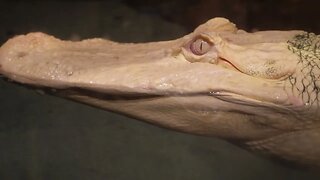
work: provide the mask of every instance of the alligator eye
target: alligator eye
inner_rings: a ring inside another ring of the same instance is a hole
[[[191,43],[190,48],[191,51],[196,55],[203,55],[209,51],[212,45],[212,44],[208,42],[201,38],[199,38],[197,39]]]

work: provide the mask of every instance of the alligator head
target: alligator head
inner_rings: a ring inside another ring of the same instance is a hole
[[[101,39],[90,39],[77,42],[63,41],[41,33],[34,33],[15,37],[3,45],[0,50],[0,73],[13,81],[46,90],[56,95],[68,98],[107,110],[128,115],[147,122],[180,131],[194,134],[218,137],[242,144],[249,149],[270,154],[288,160],[316,166],[320,166],[320,129],[319,98],[320,86],[319,82],[320,70],[320,37],[303,31],[265,31],[250,33],[237,29],[234,24],[223,18],[215,18],[200,26],[192,33],[181,38],[170,41],[134,44],[113,42]]]

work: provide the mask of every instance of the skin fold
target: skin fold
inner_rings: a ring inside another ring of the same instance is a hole
[[[61,40],[42,33],[33,33],[17,36],[7,41],[0,49],[0,74],[11,80],[52,94],[84,103],[107,110],[130,116],[143,121],[182,132],[206,136],[219,137],[241,145],[247,149],[299,164],[320,168],[320,138],[319,105],[318,97],[320,89],[319,79],[320,73],[320,36],[302,31],[263,31],[250,33],[237,29],[234,24],[223,18],[214,18],[196,28],[193,32],[179,39],[168,41],[144,43],[118,43],[98,38],[74,42]]]

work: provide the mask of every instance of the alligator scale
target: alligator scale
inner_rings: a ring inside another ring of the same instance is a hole
[[[250,150],[263,153],[286,160],[315,167],[320,167],[320,116],[319,105],[320,81],[320,36],[302,31],[263,31],[250,33],[237,29],[235,25],[223,18],[215,18],[196,28],[194,32],[176,40],[146,43],[118,43],[102,39],[91,39],[75,42],[63,41],[42,33],[32,33],[15,37],[4,44],[0,50],[0,74],[16,82],[40,89],[44,89],[55,95],[79,101],[96,107],[130,116],[160,126],[183,132],[207,136],[218,137],[237,143]]]

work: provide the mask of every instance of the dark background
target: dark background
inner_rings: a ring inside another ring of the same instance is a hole
[[[296,180],[314,180],[320,177],[306,170],[285,165],[254,155],[219,139],[194,136],[163,129],[128,118],[51,96],[38,94],[34,91],[0,80],[0,179],[8,180],[21,179],[60,179],[77,180],[86,179],[91,180],[100,179],[123,180],[155,180],[159,179],[178,180],[234,179],[241,180],[257,179],[262,180],[281,180],[285,179]],[[213,17],[220,16],[228,18],[241,28],[250,31],[273,29],[287,30],[292,29],[299,29],[319,33],[320,29],[319,16],[320,5],[319,1],[289,0],[278,1],[210,0],[111,0],[107,1],[41,1],[32,2],[12,1],[0,1],[0,44],[4,43],[7,39],[15,35],[36,31],[42,31],[63,39],[80,39],[96,37],[101,37],[123,42],[141,42],[173,39],[184,35],[192,31],[195,27]]]

